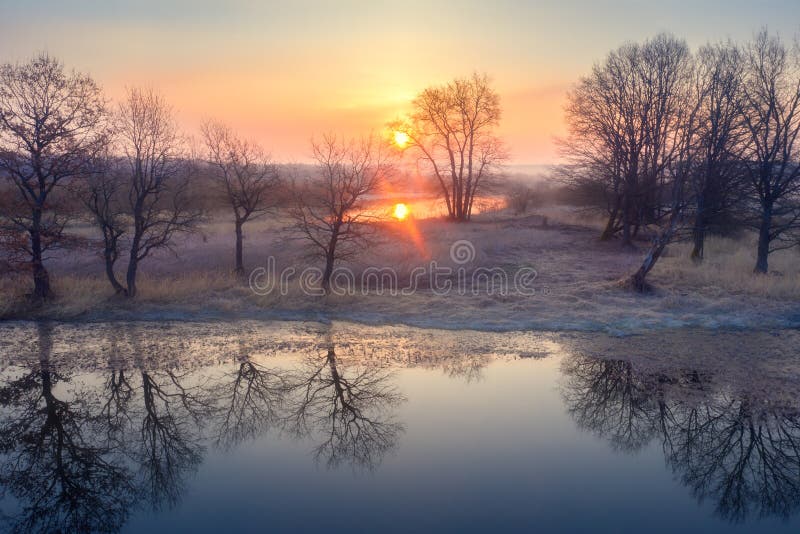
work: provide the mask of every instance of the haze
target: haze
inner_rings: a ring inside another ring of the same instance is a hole
[[[126,86],[147,84],[159,90],[175,107],[184,129],[195,132],[203,118],[215,117],[262,143],[279,160],[309,161],[309,136],[334,129],[353,136],[378,128],[404,111],[409,100],[422,88],[476,71],[489,73],[501,96],[504,112],[500,133],[510,147],[513,164],[545,164],[559,161],[552,139],[564,133],[563,108],[565,90],[608,51],[626,40],[639,40],[665,30],[687,39],[691,46],[722,39],[746,40],[762,24],[788,38],[796,33],[800,19],[800,3],[789,1],[693,3],[689,2],[619,2],[610,7],[579,0],[555,2],[462,2],[437,5],[413,0],[369,5],[361,2],[277,2],[189,0],[95,1],[44,1],[22,2],[0,0],[0,47],[6,60],[28,60],[37,49],[55,53],[70,67],[90,73],[113,99],[121,96]]]

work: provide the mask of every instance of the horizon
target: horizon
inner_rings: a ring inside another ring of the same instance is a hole
[[[780,0],[753,6],[743,2],[674,2],[668,7],[655,2],[602,6],[583,0],[575,0],[552,6],[508,1],[493,9],[476,3],[460,4],[458,13],[445,6],[420,6],[418,2],[364,8],[351,1],[331,6],[323,2],[305,2],[291,7],[240,0],[232,3],[147,0],[131,7],[123,2],[49,1],[20,4],[2,0],[0,6],[7,15],[0,22],[0,44],[4,61],[25,61],[42,50],[55,55],[68,68],[91,75],[113,101],[119,100],[127,86],[150,86],[160,91],[175,110],[184,132],[197,138],[199,123],[208,118],[221,120],[263,146],[277,162],[310,162],[309,141],[313,135],[336,130],[349,137],[380,130],[407,110],[411,99],[424,88],[475,72],[487,72],[500,95],[503,114],[498,132],[508,145],[513,165],[549,165],[563,162],[553,141],[565,133],[563,106],[567,90],[609,52],[625,42],[639,40],[666,31],[686,40],[691,47],[727,39],[745,41],[763,26],[790,39],[797,35],[800,5]]]

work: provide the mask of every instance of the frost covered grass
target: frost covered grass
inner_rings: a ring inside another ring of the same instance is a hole
[[[688,326],[709,328],[730,327],[796,326],[800,321],[800,264],[797,251],[789,250],[770,256],[772,274],[763,277],[752,273],[754,244],[751,237],[739,240],[709,238],[704,263],[695,266],[689,258],[689,243],[672,244],[649,277],[656,292],[645,296],[632,293],[617,283],[639,267],[647,243],[643,242],[639,251],[622,250],[617,241],[599,242],[596,221],[570,209],[550,209],[516,217],[502,211],[481,214],[468,224],[455,224],[439,219],[410,220],[404,223],[390,222],[381,225],[375,243],[352,261],[340,263],[358,278],[368,268],[392,268],[400,287],[406,287],[415,269],[432,265],[458,269],[450,254],[452,244],[463,239],[474,245],[474,256],[464,267],[469,273],[479,268],[498,268],[511,275],[521,268],[535,268],[534,296],[482,291],[439,295],[423,280],[414,294],[400,295],[359,287],[352,294],[320,296],[308,294],[300,285],[299,274],[305,267],[322,267],[286,229],[286,221],[263,219],[245,228],[245,263],[249,269],[266,266],[271,255],[278,271],[289,266],[296,270],[284,292],[256,295],[245,281],[230,274],[233,258],[232,224],[223,217],[205,226],[201,234],[190,236],[177,244],[178,255],[160,254],[143,262],[137,298],[132,302],[113,295],[97,256],[74,252],[54,259],[50,266],[57,299],[38,310],[26,309],[25,290],[30,284],[27,278],[0,281],[0,317],[91,318],[220,317],[346,319],[369,323],[400,323],[415,326],[493,330],[535,329],[550,330],[602,330],[620,332]]]

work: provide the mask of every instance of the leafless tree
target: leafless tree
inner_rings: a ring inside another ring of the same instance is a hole
[[[745,58],[743,118],[748,133],[749,149],[746,153],[747,170],[757,204],[757,215],[753,224],[759,234],[755,272],[765,274],[768,270],[768,257],[771,252],[796,245],[798,239],[784,240],[800,226],[800,205],[797,198],[800,193],[800,143],[797,138],[800,131],[800,51],[797,43],[789,49],[777,36],[771,36],[763,29],[745,49]]]
[[[45,253],[62,245],[65,239],[64,228],[70,216],[59,198],[62,188],[86,172],[86,162],[105,145],[104,121],[106,106],[99,88],[89,76],[73,72],[66,72],[62,63],[46,54],[40,54],[29,62],[15,65],[7,64],[0,66],[0,175],[12,183],[16,192],[9,211],[2,213],[6,234],[24,232],[28,237],[24,250],[29,259],[34,283],[33,296],[38,300],[49,298],[52,294],[48,272],[44,265]]]
[[[139,264],[155,250],[163,248],[172,250],[174,237],[179,233],[193,231],[201,219],[202,213],[191,205],[189,195],[189,177],[191,168],[183,152],[183,142],[178,133],[171,109],[157,93],[148,89],[130,89],[124,102],[119,105],[115,125],[115,131],[120,152],[124,155],[122,165],[126,214],[130,221],[130,228],[126,230],[130,243],[124,293],[128,297],[134,297],[137,292],[136,282]]]
[[[699,261],[703,259],[705,238],[708,229],[719,225],[722,219],[733,214],[742,205],[746,191],[742,178],[742,155],[746,147],[745,132],[741,119],[742,79],[743,64],[741,50],[729,42],[724,44],[708,45],[701,48],[697,55],[699,101],[696,163],[698,168],[691,174],[690,186],[693,199],[694,224],[692,230],[693,244],[692,259]]]
[[[630,285],[637,291],[644,292],[647,288],[646,277],[658,261],[668,244],[678,237],[684,226],[684,216],[688,201],[685,191],[691,176],[697,172],[698,142],[701,103],[703,102],[708,91],[708,87],[688,58],[678,73],[670,91],[679,95],[669,118],[673,122],[670,128],[664,130],[664,139],[660,143],[669,144],[668,157],[659,168],[657,174],[660,185],[670,184],[670,204],[666,207],[659,207],[667,216],[666,221],[655,235],[639,269],[630,278]],[[667,54],[677,49],[667,46],[662,50]],[[659,132],[661,128],[655,127],[653,132]]]
[[[656,434],[655,422],[658,412],[651,384],[635,372],[630,362],[619,360],[605,360],[591,357],[573,356],[564,360],[562,370],[566,378],[562,393],[569,413],[578,426],[608,440],[616,450],[632,452],[640,449],[649,443]]]
[[[521,182],[510,184],[505,193],[506,201],[506,206],[512,209],[515,215],[522,215],[527,213],[531,205],[535,202],[537,195],[532,187]]]
[[[92,223],[101,231],[103,241],[102,250],[106,276],[117,294],[126,294],[127,290],[117,279],[115,268],[116,263],[120,256],[122,239],[127,230],[128,221],[124,198],[125,176],[109,154],[104,154],[95,161],[91,172],[87,174],[86,178],[78,188],[80,198],[83,203]]]
[[[657,223],[671,214],[670,203],[663,204],[662,200],[672,188],[669,170],[675,163],[682,145],[680,137],[684,131],[681,121],[685,118],[687,79],[691,70],[691,56],[686,43],[666,34],[661,34],[642,44],[629,43],[610,53],[604,63],[595,65],[591,74],[583,78],[569,94],[566,115],[569,133],[561,143],[563,152],[569,161],[576,180],[600,183],[609,215],[608,223],[600,238],[607,239],[622,231],[623,244],[628,247],[642,225]]]
[[[207,121],[201,127],[207,150],[206,159],[214,170],[213,178],[233,210],[235,227],[235,272],[240,275],[244,273],[243,249],[243,227],[245,223],[264,214],[275,205],[273,194],[278,182],[278,172],[267,156],[257,144],[239,137],[227,126],[219,122]]]
[[[311,246],[313,255],[324,259],[325,265],[321,280],[322,287],[327,293],[336,260],[352,258],[369,243],[371,216],[366,213],[366,196],[377,191],[391,170],[387,152],[373,135],[358,141],[345,141],[333,134],[324,136],[321,142],[312,142],[313,155],[317,163],[316,174],[303,183],[294,183],[294,204],[290,212],[296,227]]]
[[[416,154],[422,167],[435,178],[451,219],[459,221],[468,221],[471,216],[476,195],[486,189],[498,168],[508,156],[500,139],[495,132],[501,117],[500,99],[487,76],[476,74],[468,78],[458,78],[445,85],[430,87],[421,92],[413,101],[413,111],[407,120],[390,124],[395,131],[404,133],[408,139],[407,150]]]

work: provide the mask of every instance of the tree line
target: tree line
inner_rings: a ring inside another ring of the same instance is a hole
[[[750,42],[709,44],[692,53],[685,41],[664,33],[642,43],[628,43],[613,51],[577,82],[568,95],[566,109],[567,135],[560,144],[567,161],[568,180],[575,188],[590,192],[608,213],[602,240],[618,237],[627,247],[646,226],[658,228],[652,246],[641,268],[630,280],[637,289],[645,288],[645,277],[670,241],[683,236],[693,239],[692,259],[702,262],[706,234],[735,226],[754,229],[758,237],[754,272],[767,273],[770,252],[797,245],[800,239],[800,142],[800,48],[762,30]]]
[[[26,63],[0,65],[0,183],[5,186],[0,197],[0,248],[16,266],[23,266],[33,274],[32,299],[38,303],[54,296],[46,263],[49,252],[78,244],[68,225],[82,218],[98,229],[97,245],[104,262],[106,277],[117,295],[135,298],[140,263],[160,249],[174,249],[176,236],[197,231],[206,215],[196,200],[204,187],[198,187],[198,176],[203,174],[233,215],[235,243],[234,273],[244,274],[243,228],[249,222],[283,206],[316,256],[326,264],[320,285],[327,289],[335,261],[350,257],[366,244],[371,218],[365,214],[366,200],[394,174],[393,160],[407,151],[418,156],[417,164],[434,177],[452,220],[469,221],[476,194],[490,184],[505,154],[494,130],[500,118],[499,100],[487,77],[476,75],[423,91],[413,103],[414,113],[390,126],[410,141],[402,144],[372,135],[352,141],[333,133],[311,142],[315,169],[305,177],[286,176],[257,143],[244,138],[220,121],[208,120],[201,125],[202,148],[197,149],[179,129],[173,109],[156,90],[130,87],[120,103],[109,102],[91,76],[66,70],[60,60],[41,53]]]

